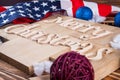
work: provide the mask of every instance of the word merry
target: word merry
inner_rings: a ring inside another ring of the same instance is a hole
[[[83,33],[85,33],[91,30],[93,30],[92,34],[91,32],[92,36],[91,38],[88,34],[87,37],[85,36],[82,36],[86,39],[93,39],[103,37],[112,33],[111,31],[104,30],[100,27],[93,26],[89,24],[85,24],[78,22],[75,20],[73,19],[75,18],[65,20],[64,21],[62,17],[57,17],[57,18],[50,20],[43,20],[43,22],[48,23],[55,23],[59,24],[59,25],[69,29],[77,31]],[[81,37],[80,38],[81,40]]]

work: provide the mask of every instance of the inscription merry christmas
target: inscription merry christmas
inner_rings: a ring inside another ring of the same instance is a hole
[[[40,24],[28,25],[30,26],[22,25],[17,25],[11,26],[6,28],[5,31],[6,33],[13,34],[29,39],[38,43],[42,45],[43,44],[48,44],[54,46],[66,46],[71,47],[69,48],[73,51],[76,51],[87,57],[91,60],[98,60],[102,59],[102,54],[104,53],[108,54],[114,51],[110,48],[101,48],[97,50],[97,54],[96,56],[91,58],[91,56],[90,58],[88,57],[94,54],[95,53],[91,53],[87,54],[86,53],[94,48],[94,45],[90,42],[87,41],[83,43],[84,42],[80,42],[83,40],[87,40],[91,39],[98,38],[111,34],[112,32],[105,30],[104,30],[99,27],[91,26],[92,25],[87,25],[80,23],[74,21],[74,19],[65,20],[65,21],[60,17],[58,17],[58,18],[50,20],[45,20],[42,22],[49,23],[56,23],[64,27],[71,29],[71,30],[75,30],[82,33],[86,33],[88,31],[92,29],[94,29],[94,31],[92,33],[93,36],[90,37],[89,35],[81,35],[79,38],[79,39],[73,37],[68,35],[64,35],[62,36],[57,34],[49,33],[44,32],[39,30],[34,30],[32,29],[38,28]],[[22,29],[18,29],[20,28],[22,27]],[[85,28],[82,28],[83,27]]]

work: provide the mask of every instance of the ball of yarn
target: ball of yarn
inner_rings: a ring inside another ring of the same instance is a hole
[[[114,19],[115,26],[120,27],[120,12],[118,13],[117,13]]]
[[[51,67],[50,72],[50,80],[94,80],[94,71],[91,64],[90,63],[88,59],[84,56],[83,56],[76,52],[70,51],[72,52],[68,52],[58,57],[54,62]]]
[[[76,12],[76,18],[85,20],[89,20],[92,19],[93,15],[93,14],[92,10],[88,7],[80,7]]]

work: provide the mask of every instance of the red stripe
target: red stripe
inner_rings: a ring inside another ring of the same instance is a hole
[[[103,4],[98,4],[98,9],[100,16],[107,16],[111,13],[112,9],[113,8],[109,5]]]
[[[32,23],[37,21],[30,18],[18,18],[14,20],[13,23],[15,24],[19,24],[28,23]],[[49,17],[52,13],[47,13],[44,18],[45,18]]]
[[[12,21],[13,24],[20,24],[27,23],[31,23],[35,22],[35,20],[28,18],[18,18]]]
[[[72,2],[72,6],[73,16],[75,17],[76,12],[78,8],[84,6],[83,0],[71,0]]]
[[[0,7],[0,12],[2,12],[6,10],[7,9],[1,6]]]

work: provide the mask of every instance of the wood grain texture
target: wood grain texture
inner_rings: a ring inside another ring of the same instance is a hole
[[[29,56],[25,53],[28,47],[28,46],[32,45],[35,48],[29,52],[28,50],[27,53],[28,52],[33,56],[31,52],[31,51],[34,52],[34,50],[38,48],[36,47],[35,46],[37,46],[41,48],[39,44],[38,46],[37,44],[33,42],[28,39],[21,38],[17,38],[20,37],[15,35],[10,34],[6,34],[6,33],[2,31],[4,30],[0,30],[2,32],[1,35],[1,36],[5,36],[5,38],[9,39],[9,41],[4,43],[4,45],[2,45],[1,49],[2,53],[7,53],[8,56],[15,59],[18,64],[24,64],[24,67],[28,66],[26,67],[30,68],[28,67],[34,63],[34,62],[32,59],[33,58],[31,57],[30,59],[27,57],[29,57],[31,56]],[[103,59],[99,61],[91,61],[92,64],[95,71],[95,80],[100,80],[102,79],[120,67],[119,61],[120,57],[119,51],[115,50],[114,53],[107,55],[105,55]],[[76,31],[71,30],[63,27],[59,25],[54,23],[50,23],[49,25],[44,23],[45,22],[41,21],[33,24],[39,24],[40,26],[40,30],[44,31],[48,33],[55,33],[63,35],[71,35],[69,36],[77,35],[73,37],[79,37],[80,35],[80,33]],[[116,28],[112,26],[103,25],[94,23],[86,22],[88,21],[78,20],[81,23],[90,24],[95,26],[99,26],[103,28],[104,29],[105,29],[115,32],[112,35],[97,39],[90,40],[90,42],[91,42],[96,46],[98,47],[96,48],[95,49],[102,47],[111,47],[108,44],[112,39],[114,36],[120,32],[120,29],[118,28]],[[12,55],[13,53],[15,54],[19,48],[24,54],[18,54],[18,56],[16,55]],[[51,54],[49,56],[55,60],[60,54],[51,55]],[[65,19],[69,19],[72,17],[61,16]],[[38,61],[35,60],[35,62],[38,62],[39,62],[45,59],[45,58],[43,59],[38,59]],[[50,49],[51,52],[49,53],[53,53],[55,51],[53,51],[55,49]],[[30,60],[30,62],[30,63],[23,60],[26,60],[26,59]],[[24,51],[21,46],[21,50],[20,47],[20,45],[23,45]],[[54,17],[50,17],[49,19],[56,18]],[[18,57],[23,55],[26,55],[26,56],[20,57]],[[47,56],[46,54],[46,58],[48,58],[48,54]],[[6,59],[4,56],[2,56],[3,58]],[[39,28],[35,29],[33,30],[39,30],[37,29]],[[24,45],[27,43],[28,45]],[[35,54],[35,57],[33,59],[37,56]],[[27,70],[26,68],[23,69]],[[15,48],[16,50],[16,51],[14,50]],[[13,65],[13,64],[14,63],[10,64]],[[18,45],[13,45],[16,44]],[[40,54],[39,57],[41,56]],[[60,53],[62,53],[61,51]],[[21,58],[22,60],[20,60]],[[33,61],[32,63],[31,61]],[[10,46],[11,45],[13,46]]]
[[[11,6],[21,2],[32,1],[30,0],[0,0],[0,5],[5,6]]]
[[[24,2],[29,1],[31,0],[4,0],[6,1],[2,0],[0,1],[0,5],[9,6],[13,5],[19,2]],[[113,5],[120,6],[120,1],[118,0],[93,0],[92,1],[93,2],[102,3],[109,4]],[[84,1],[90,1],[92,0],[86,0]]]
[[[4,80],[14,80],[9,78],[10,77],[6,77],[6,75],[9,76],[13,78],[15,78],[15,80],[22,80],[19,78],[18,77],[22,77],[22,79],[25,78],[23,79],[28,79],[30,77],[28,75],[18,69],[11,65],[1,60],[0,61],[0,73],[3,73],[1,74],[0,75],[0,77]],[[11,74],[12,74],[12,75],[11,76]],[[9,79],[6,79],[7,78]],[[1,80],[1,79],[0,78],[0,80]],[[17,77],[16,77],[16,76],[17,76]]]
[[[106,4],[118,6],[120,7],[120,0],[93,0],[91,1],[93,2],[101,3]],[[84,1],[90,1],[92,0],[86,0]]]
[[[0,70],[2,69],[2,72],[3,72],[3,70],[6,71],[13,73],[13,74],[21,76],[21,77],[24,77],[25,79],[28,79],[29,78],[30,80],[51,80],[49,79],[49,75],[44,75],[41,77],[41,79],[39,77],[35,77],[35,76],[32,77],[26,74],[16,68],[14,66],[11,66],[11,65],[1,60],[0,60]],[[115,78],[115,77],[120,78],[120,69],[119,69],[110,74],[103,79],[102,80],[119,80]],[[0,76],[0,80],[2,80],[2,79],[5,80],[4,76]],[[118,73],[118,74],[115,74],[115,73]],[[19,80],[16,78],[17,80]],[[113,75],[113,76],[110,76]],[[0,71],[1,72],[1,71]],[[113,76],[114,76],[114,77]],[[9,79],[10,80],[10,79]]]
[[[48,45],[42,45],[36,44],[36,43],[26,39],[22,38],[18,38],[7,42],[0,46],[1,48],[0,47],[0,52],[4,54],[0,54],[0,58],[9,63],[12,64],[18,68],[24,71],[29,74],[32,74],[33,72],[32,65],[38,62],[40,62],[44,60],[48,60],[50,55],[51,55],[62,53],[62,51],[68,51],[66,50],[67,48],[59,46],[60,47],[55,47]],[[7,57],[7,61],[6,59]]]

